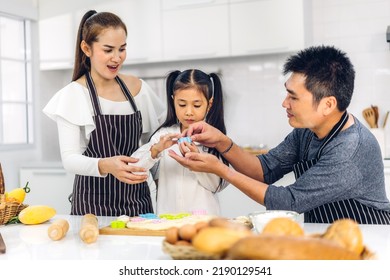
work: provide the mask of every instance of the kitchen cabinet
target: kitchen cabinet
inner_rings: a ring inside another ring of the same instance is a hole
[[[75,52],[76,38],[80,22],[83,16],[87,10],[92,9],[98,12],[112,12],[118,15],[126,25],[128,33],[127,42],[127,58],[124,64],[142,63],[162,61],[162,41],[160,0],[111,0],[113,1],[101,3],[72,12],[39,20],[40,52],[40,70],[68,69],[73,67]]]
[[[30,205],[47,205],[55,208],[58,214],[70,214],[71,204],[68,199],[69,196],[72,192],[74,179],[74,175],[67,172],[61,167],[55,167],[39,166],[37,167],[25,167],[21,168],[19,173],[20,185],[24,186],[26,182],[29,182],[30,192],[26,194],[25,204]]]
[[[74,56],[75,40],[76,36],[74,31],[76,27],[74,26],[73,13],[68,13],[44,19],[39,21],[39,36],[40,58],[40,70],[64,69],[73,67]]]
[[[179,60],[220,57],[229,56],[229,24],[227,0],[187,0],[183,1],[175,0],[162,0],[162,7],[163,45],[163,52],[164,60]]]
[[[162,61],[163,57],[162,42],[161,11],[160,0],[132,0],[130,1],[126,0],[126,6],[124,10],[125,15],[121,18],[125,21],[128,30],[127,47],[127,55],[126,64],[143,63]]]
[[[39,23],[40,30],[41,70],[60,69],[68,69],[73,67],[74,53],[76,36],[79,23],[86,10],[91,9],[112,12],[121,17],[128,29],[127,48],[127,58],[124,64],[140,64],[154,62],[215,58],[296,51],[304,47],[304,0],[142,0],[113,0],[105,2],[101,2],[72,12],[41,19]]]
[[[162,60],[162,41],[161,18],[161,9],[160,0],[113,0],[97,4],[90,8],[95,10],[98,12],[111,12],[119,16],[126,25],[128,35],[127,40],[127,57],[124,64],[144,63],[160,61]],[[76,19],[77,27],[86,10],[83,9],[76,12],[77,14]]]
[[[229,8],[230,17],[231,53],[232,56],[250,55],[267,53],[288,52],[298,50],[304,47],[304,27],[303,0],[257,0],[253,1],[231,0]]]

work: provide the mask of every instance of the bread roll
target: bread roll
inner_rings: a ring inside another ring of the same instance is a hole
[[[348,219],[341,219],[334,222],[329,226],[327,230],[322,236],[323,238],[331,240],[336,243],[358,254],[362,253],[364,249],[363,236],[358,224],[354,220]]]
[[[344,248],[331,241],[325,239],[309,237],[279,236],[265,234],[263,235],[254,236],[244,238],[235,243],[227,252],[227,259],[252,260],[357,260],[361,259],[360,255]]]
[[[290,218],[286,217],[277,217],[268,222],[263,229],[262,233],[268,234],[283,235],[304,236],[304,231],[302,227],[295,221]]]
[[[192,243],[195,249],[206,253],[217,254],[222,254],[226,252],[230,247],[240,239],[249,236],[253,233],[248,229],[242,230],[238,230],[229,228],[221,227],[206,227],[197,233],[192,240]]]

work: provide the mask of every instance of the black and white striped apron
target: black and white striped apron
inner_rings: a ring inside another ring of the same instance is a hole
[[[143,213],[151,213],[153,211],[149,187],[146,182],[138,184],[127,184],[120,181],[110,174],[105,177],[100,177],[76,175],[73,189],[71,215],[83,215],[90,213],[100,216],[118,216],[123,215],[136,216]],[[128,101],[134,110],[134,113],[129,115],[103,115],[101,109],[96,89],[89,72],[85,75],[94,111],[94,120],[96,128],[91,134],[87,149],[82,155],[94,158],[104,158],[119,155],[131,155],[139,146],[139,142],[142,132],[142,117],[130,92],[122,80],[118,76],[116,79]]]
[[[324,204],[304,213],[304,221],[308,223],[331,223],[336,220],[344,218],[349,218],[354,220],[361,224],[390,224],[390,212],[374,209],[363,204],[354,199],[342,200]],[[346,111],[340,120],[332,129],[324,141],[317,153],[316,158],[309,160],[307,160],[310,143],[315,134],[312,132],[305,148],[303,160],[293,166],[295,177],[297,179],[306,171],[317,163],[325,146],[333,139],[335,138],[344,126],[348,119],[348,115]]]

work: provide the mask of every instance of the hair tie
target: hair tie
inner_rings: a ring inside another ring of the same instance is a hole
[[[210,98],[211,100],[214,96],[214,83],[213,79],[211,75],[209,75],[209,76],[211,83],[211,98]]]

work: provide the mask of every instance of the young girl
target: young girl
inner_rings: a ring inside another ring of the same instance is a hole
[[[146,180],[147,176],[134,174],[144,169],[127,164],[136,160],[128,156],[138,148],[142,133],[152,132],[160,125],[159,116],[164,116],[164,107],[162,103],[146,83],[135,76],[118,74],[126,57],[127,28],[119,17],[114,14],[105,12],[88,11],[81,20],[78,34],[75,61],[72,82],[57,92],[43,110],[48,116],[57,122],[62,162],[66,170],[76,174],[72,196],[71,215],[83,215],[89,213],[102,216],[136,215],[153,211],[150,193]]]
[[[135,164],[149,169],[159,161],[157,175],[158,179],[157,188],[157,213],[173,213],[197,211],[205,211],[209,214],[219,215],[220,209],[216,193],[224,189],[228,184],[217,176],[213,174],[193,172],[183,167],[168,155],[168,147],[179,153],[185,149],[189,151],[204,153],[211,153],[221,158],[224,163],[228,164],[220,155],[217,150],[204,147],[197,144],[186,142],[190,139],[179,139],[181,132],[187,128],[192,123],[203,120],[225,132],[222,89],[219,77],[214,73],[207,74],[197,69],[191,69],[181,72],[176,70],[168,75],[166,84],[167,92],[167,116],[165,121],[153,135],[149,143],[142,146],[132,157],[139,158],[139,162]]]

